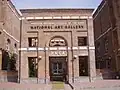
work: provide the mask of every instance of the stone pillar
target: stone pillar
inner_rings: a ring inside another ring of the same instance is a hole
[[[88,22],[88,42],[89,46],[88,44],[89,48],[88,52],[89,54],[89,61],[88,59],[89,68],[88,66],[89,70],[90,80],[91,82],[95,80],[96,76],[96,72],[95,61],[95,52],[94,39],[93,25],[93,21],[92,17],[89,17]]]
[[[77,53],[74,53],[76,56],[74,60],[74,77],[77,78],[79,77],[79,57]]]
[[[2,50],[0,50],[0,71],[2,68]]]
[[[20,72],[20,83],[28,83],[27,79],[29,78],[28,69],[29,71],[28,64],[28,59],[26,53],[27,52],[22,51],[21,54],[21,59]]]
[[[45,56],[44,52],[39,52],[39,56],[41,56],[41,60],[39,61],[38,68],[38,73],[39,83],[45,83]]]
[[[90,74],[89,73],[90,77],[90,82],[93,82],[96,78],[96,73],[95,60],[95,50],[93,49],[94,50],[89,50],[89,64],[88,62],[89,66],[89,72]]]
[[[46,51],[46,83],[49,83],[50,81],[49,68],[49,53],[50,52]]]
[[[68,54],[68,61],[69,59],[68,63],[68,67],[69,73],[68,71],[69,77],[69,83],[72,83],[72,58],[71,51],[69,51]]]

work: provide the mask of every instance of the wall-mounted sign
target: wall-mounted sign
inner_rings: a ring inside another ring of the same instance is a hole
[[[82,25],[42,25],[38,26],[30,26],[30,29],[83,29],[85,27]]]
[[[87,30],[87,20],[48,20],[50,21],[46,20],[48,21],[44,20],[46,21],[42,21],[34,22],[35,23],[31,22],[31,26],[29,26],[30,29],[45,30],[55,30],[55,29],[59,30],[63,29],[64,30],[76,29],[77,30]]]
[[[49,54],[49,56],[67,56],[67,51],[50,51]]]

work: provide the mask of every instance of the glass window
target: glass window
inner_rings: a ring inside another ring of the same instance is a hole
[[[37,47],[38,39],[37,37],[29,37],[28,39],[29,47]]]
[[[97,56],[100,56],[100,45],[99,41],[96,45],[96,50]]]
[[[88,57],[86,56],[80,56],[79,59],[79,76],[88,76]]]
[[[53,38],[50,42],[50,47],[62,46],[66,46],[67,44],[63,38],[60,37],[57,37]]]
[[[119,47],[118,38],[118,34],[116,33],[118,33],[116,29],[114,32],[113,30],[113,39],[114,45],[114,49],[117,49]]]
[[[87,37],[78,37],[78,46],[87,46]]]
[[[37,77],[37,67],[38,69],[37,61],[37,57],[28,57],[28,61],[29,65],[28,63],[29,67],[29,77]]]
[[[105,50],[106,54],[108,51],[108,39],[106,38],[104,40]]]

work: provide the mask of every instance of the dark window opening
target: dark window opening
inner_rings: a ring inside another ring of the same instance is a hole
[[[17,54],[10,54],[9,56],[9,53],[3,50],[2,53],[2,70],[5,70],[16,71],[16,61],[18,57]]]
[[[11,43],[10,39],[7,39],[7,43],[10,44]]]
[[[88,76],[88,57],[86,56],[80,56],[79,59],[79,76]]]
[[[113,35],[114,41],[113,39],[114,43],[114,49],[117,49],[119,45],[118,42],[118,37],[117,30],[115,30],[114,32],[113,30]]]
[[[61,43],[64,43],[62,40]]]
[[[2,51],[2,70],[7,70],[9,58],[9,56],[8,52],[4,51]]]
[[[0,33],[1,34],[2,34],[1,30]]]
[[[107,54],[108,50],[108,39],[106,38],[105,37],[104,42],[105,51]]]
[[[17,44],[15,42],[14,47],[17,48]]]
[[[59,43],[57,40],[56,43]]]
[[[37,37],[32,37],[28,38],[29,47],[37,47],[38,39]]]
[[[87,46],[87,37],[78,37],[78,46]]]
[[[96,55],[99,56],[100,56],[100,45],[99,41],[96,45]]]
[[[60,44],[56,44],[53,46],[62,46]]]
[[[37,57],[28,57],[28,61],[29,65],[28,63],[29,67],[29,77],[37,77],[37,70],[38,66],[37,61]]]

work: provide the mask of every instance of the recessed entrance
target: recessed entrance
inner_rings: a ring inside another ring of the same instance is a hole
[[[49,64],[50,68],[49,67],[50,71],[50,80],[53,81],[63,81],[66,77],[67,72],[66,74],[67,70],[67,64],[66,57],[51,57],[49,58],[50,62]]]

